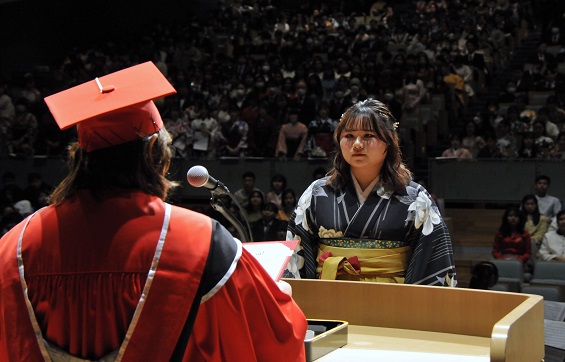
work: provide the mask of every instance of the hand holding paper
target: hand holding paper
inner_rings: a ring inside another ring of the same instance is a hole
[[[292,296],[292,286],[288,283],[282,280],[277,281],[277,283],[280,290],[284,293],[290,296]]]

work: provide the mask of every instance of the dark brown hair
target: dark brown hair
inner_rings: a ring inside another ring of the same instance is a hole
[[[526,215],[520,211],[519,207],[515,205],[510,205],[505,211],[502,217],[501,225],[498,230],[503,236],[507,237],[512,234],[512,227],[508,221],[508,216],[512,213],[516,215],[519,219],[518,225],[516,227],[516,231],[520,234],[524,234],[524,228],[526,221]]]
[[[100,191],[119,190],[139,190],[165,200],[170,190],[179,184],[165,178],[171,164],[172,151],[170,147],[171,135],[163,128],[158,133],[136,140],[119,145],[94,151],[87,152],[80,148],[76,141],[68,146],[68,163],[69,173],[57,187],[50,197],[49,203],[58,204],[72,197],[77,190],[83,189],[90,190],[95,196],[100,196]]]
[[[524,215],[527,221],[527,218],[528,214],[525,208],[525,203],[530,200],[534,201],[536,208],[532,213],[531,215],[533,224],[537,226],[540,221],[541,215],[539,209],[538,201],[536,196],[533,194],[528,194],[523,197],[521,207],[521,211]]]
[[[396,131],[397,125],[396,121],[392,114],[385,104],[379,101],[372,99],[368,99],[363,101],[358,102],[346,110],[342,116],[333,136],[337,151],[335,155],[333,168],[328,173],[329,177],[328,184],[337,189],[342,189],[350,180],[350,166],[343,157],[340,146],[340,141],[341,135],[344,131],[359,128],[376,133],[378,138],[387,145],[387,152],[383,166],[380,172],[380,183],[387,189],[400,193],[404,192],[406,187],[412,179],[411,173],[406,167],[402,160],[402,155],[400,149],[398,135]]]

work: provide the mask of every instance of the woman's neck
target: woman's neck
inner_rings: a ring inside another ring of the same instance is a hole
[[[352,175],[357,181],[362,190],[364,191],[375,179],[380,177],[380,168],[376,169],[352,169]]]

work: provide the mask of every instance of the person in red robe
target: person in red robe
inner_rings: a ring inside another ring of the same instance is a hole
[[[171,158],[170,139],[153,100],[174,93],[174,89],[152,63],[148,62],[94,80],[51,96],[45,99],[58,124],[63,129],[77,125],[78,140],[69,147],[69,173],[50,196],[50,205],[39,210],[11,229],[0,242],[0,361],[100,360],[109,361],[301,361],[305,359],[304,343],[307,321],[283,284],[277,284],[262,267],[223,226],[209,217],[165,202],[168,192],[177,184],[166,178]]]

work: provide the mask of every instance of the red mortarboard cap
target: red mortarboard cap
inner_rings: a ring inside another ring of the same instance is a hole
[[[151,62],[146,62],[90,81],[45,98],[46,102],[58,125],[63,130],[77,124],[78,141],[81,148],[87,151],[91,151],[117,145],[150,135],[160,130],[164,125],[157,109],[152,100],[172,94],[177,92],[155,65]]]

